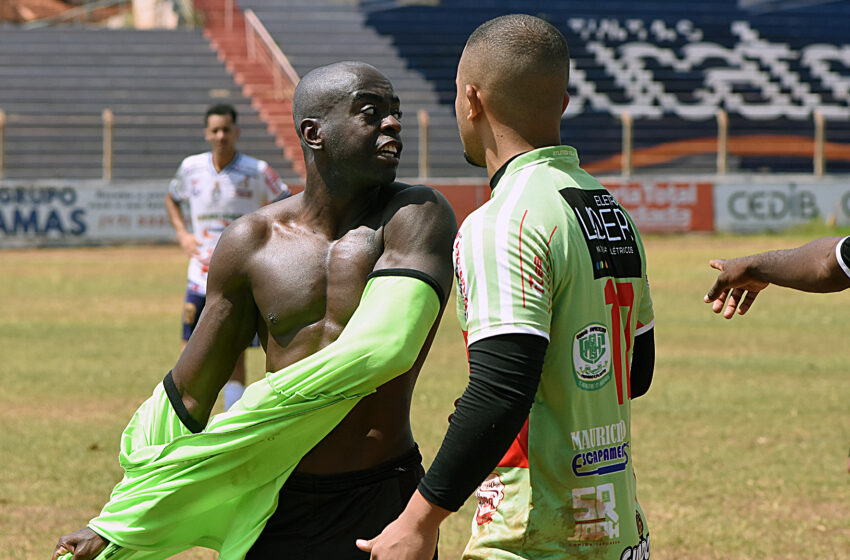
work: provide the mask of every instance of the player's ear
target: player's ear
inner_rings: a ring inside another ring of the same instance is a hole
[[[301,121],[300,126],[301,135],[306,145],[315,150],[323,150],[324,140],[322,132],[321,123],[316,119],[309,118]]]
[[[467,103],[467,110],[464,116],[467,120],[473,120],[482,112],[483,108],[481,97],[481,91],[475,86],[471,84],[466,84],[464,88],[464,93]]]

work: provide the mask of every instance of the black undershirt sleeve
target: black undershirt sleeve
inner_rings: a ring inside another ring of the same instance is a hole
[[[640,335],[635,337],[630,373],[631,377],[631,398],[634,399],[643,395],[647,392],[651,384],[654,370],[655,355],[654,338],[654,328]]]
[[[430,502],[451,511],[457,511],[472,492],[495,467],[508,449],[527,418],[538,387],[548,341],[543,337],[527,334],[505,334],[481,340],[469,345],[470,382],[458,402],[440,450],[418,488],[420,493]]]

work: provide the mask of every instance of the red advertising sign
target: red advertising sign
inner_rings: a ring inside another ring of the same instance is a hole
[[[641,232],[665,232],[714,231],[713,195],[713,182],[667,181],[650,181],[646,182],[636,181],[619,182],[604,180],[603,184],[629,213]]]

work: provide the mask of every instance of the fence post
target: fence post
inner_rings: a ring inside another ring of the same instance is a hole
[[[823,114],[819,108],[814,111],[814,118],[815,132],[813,161],[814,175],[817,177],[822,177],[825,170],[825,122]]]
[[[632,144],[633,122],[631,115],[628,111],[624,111],[621,115],[622,123],[622,175],[626,177],[630,176],[632,171]]]
[[[420,178],[427,178],[429,175],[429,160],[428,156],[429,148],[428,143],[429,113],[424,109],[420,109],[417,113],[419,129],[419,146],[418,173]]]
[[[718,175],[725,175],[727,171],[728,137],[728,115],[726,111],[722,109],[718,109],[716,116],[718,129],[716,171]]]
[[[5,127],[6,123],[5,112],[0,108],[0,179],[2,179],[4,175],[4,167],[5,145]]]
[[[113,162],[113,137],[114,115],[111,109],[103,109],[102,115],[103,129],[103,151],[102,170],[103,180],[108,181],[112,180]]]

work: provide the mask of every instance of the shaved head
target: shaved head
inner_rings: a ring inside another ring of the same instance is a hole
[[[299,137],[303,141],[301,126],[302,121],[307,118],[322,119],[337,105],[347,100],[356,83],[360,82],[364,74],[377,74],[383,77],[379,70],[368,64],[354,61],[344,61],[317,68],[311,71],[300,80],[293,95],[293,118]]]
[[[491,109],[508,121],[528,118],[529,110],[545,112],[556,111],[560,114],[569,74],[569,53],[565,38],[555,27],[539,18],[523,14],[512,14],[489,20],[477,28],[468,39],[459,66],[459,78],[480,88],[489,98]]]

